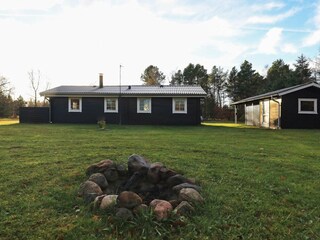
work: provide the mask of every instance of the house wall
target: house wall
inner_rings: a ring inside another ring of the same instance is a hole
[[[261,127],[262,126],[263,118],[263,100],[261,101],[259,101],[259,126]]]
[[[315,87],[310,87],[305,89],[282,96],[281,119],[281,128],[315,128],[320,129],[320,89]],[[317,114],[298,114],[298,98],[317,98]]]
[[[276,128],[278,127],[279,115],[279,105],[276,101],[272,100],[270,100],[270,104],[269,117],[270,128]],[[281,99],[275,99],[279,102],[281,102]]]
[[[118,124],[120,120],[120,113],[121,115],[121,122],[124,124],[145,124],[168,125],[195,125],[200,124],[200,118],[201,114],[200,107],[200,98],[187,98],[187,106],[188,114],[172,114],[172,97],[156,97],[152,98],[152,113],[137,113],[137,97],[123,97],[119,99],[119,113],[104,113],[104,97],[82,97],[82,112],[68,112],[68,97],[56,97],[50,99],[52,122],[55,123],[97,123],[98,120],[105,119],[107,123]]]
[[[263,99],[265,100],[260,100],[259,104],[260,108],[259,117],[259,121],[260,127],[273,128],[277,128],[278,126],[279,114],[279,107],[278,103],[273,100],[267,99]],[[265,105],[268,106],[268,110],[266,111],[268,115],[267,118],[268,118],[266,123],[263,123],[263,105],[265,101],[267,101],[269,102]],[[276,101],[281,101],[281,99],[276,99]]]
[[[246,125],[250,125],[254,126],[272,128],[277,128],[278,126],[278,120],[279,116],[278,114],[279,112],[278,103],[272,100],[263,100],[247,103],[245,105],[245,121]],[[267,115],[268,120],[267,125],[263,126],[263,103],[264,101],[268,101],[269,102],[268,107],[268,117]],[[277,99],[277,101],[281,101],[281,99]]]
[[[19,112],[19,122],[22,123],[49,123],[49,108],[47,107],[20,107]]]
[[[259,102],[250,102],[252,103],[247,103],[245,106],[245,121],[246,125],[259,126],[260,126],[259,119],[259,115],[260,109]]]

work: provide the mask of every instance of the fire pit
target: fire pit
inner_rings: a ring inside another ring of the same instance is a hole
[[[182,215],[193,212],[197,204],[201,204],[204,200],[200,194],[201,188],[195,181],[184,176],[158,162],[151,163],[139,155],[133,155],[128,158],[128,163],[126,167],[124,164],[117,164],[111,160],[103,160],[86,168],[86,173],[88,180],[81,184],[79,190],[78,194],[88,204],[93,202],[95,208],[100,209],[117,208],[116,216],[126,220],[131,219],[142,209],[146,209],[151,208],[155,214],[156,218],[160,220],[167,218],[172,213]]]

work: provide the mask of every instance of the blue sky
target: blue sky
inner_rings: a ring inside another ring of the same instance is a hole
[[[184,68],[190,63],[200,63],[209,70],[215,65],[230,69],[234,66],[238,68],[245,59],[251,62],[254,68],[263,74],[265,65],[271,65],[274,60],[281,58],[287,63],[293,64],[299,55],[303,54],[312,59],[319,53],[320,41],[320,1],[304,0],[269,1],[229,0],[209,0],[205,1],[187,0],[108,0],[31,0],[27,1],[15,0],[0,0],[0,74],[8,78],[14,87],[16,98],[20,95],[28,99],[32,94],[27,72],[32,69],[41,71],[42,89],[43,91],[48,81],[51,87],[62,85],[92,85],[98,83],[98,73],[105,73],[105,84],[116,85],[119,81],[119,64],[123,65],[122,84],[141,84],[140,75],[149,64],[156,65],[169,78],[173,72]]]

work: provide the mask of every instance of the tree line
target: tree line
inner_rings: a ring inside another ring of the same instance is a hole
[[[307,59],[302,53],[296,60],[292,68],[281,59],[275,60],[270,67],[265,67],[266,72],[265,77],[253,68],[252,63],[246,60],[241,64],[239,69],[235,66],[230,70],[226,70],[219,66],[214,65],[209,72],[203,65],[191,63],[182,70],[178,70],[172,74],[168,84],[173,85],[199,85],[204,89],[207,94],[202,105],[202,113],[204,118],[209,119],[221,119],[232,118],[232,112],[228,106],[229,101],[234,102],[249,97],[276,90],[320,79],[320,55],[313,60]],[[141,76],[143,83],[147,85],[158,85],[163,84],[166,78],[164,74],[156,66],[150,65]],[[313,61],[315,67],[311,68],[310,61]]]
[[[204,118],[209,119],[221,119],[232,118],[232,113],[227,103],[236,101],[259,94],[316,80],[320,80],[320,51],[318,56],[313,59],[307,59],[303,54],[298,56],[292,68],[281,59],[275,60],[270,67],[266,67],[266,73],[264,76],[254,69],[249,61],[246,60],[241,64],[239,69],[235,66],[230,70],[226,70],[219,66],[214,65],[209,72],[203,65],[191,63],[182,70],[180,69],[173,73],[169,80],[169,85],[200,85],[205,91],[208,94],[202,103],[202,113]],[[26,106],[33,107],[49,105],[46,101],[41,101],[37,100],[39,84],[41,80],[40,71],[36,72],[32,70],[28,73],[31,88],[34,94],[34,98],[30,98],[29,101],[25,101],[20,95],[15,101],[12,96],[13,90],[8,79],[0,75],[0,118],[18,116],[19,108]],[[161,72],[157,66],[149,65],[141,75],[142,82],[147,85],[162,85],[166,80],[166,76]],[[310,61],[312,61],[313,68],[310,67]],[[50,86],[47,82],[46,89]]]
[[[19,111],[19,107],[24,106],[25,106],[25,103],[22,97],[20,96],[15,100],[13,100],[12,95],[12,87],[11,87],[9,82],[5,77],[1,76],[0,77],[0,118],[5,118],[17,116]]]
[[[16,118],[19,114],[19,108],[27,106],[30,107],[37,107],[48,106],[48,102],[44,100],[40,101],[37,97],[40,83],[41,79],[40,71],[35,72],[36,71],[32,70],[28,74],[31,88],[34,96],[27,101],[20,95],[15,101],[12,96],[13,94],[13,88],[7,78],[1,75],[0,76],[0,118]],[[48,82],[46,87],[48,88]]]

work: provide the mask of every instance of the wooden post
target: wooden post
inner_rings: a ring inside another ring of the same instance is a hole
[[[235,116],[235,124],[237,124],[237,105],[235,105],[234,118]]]

